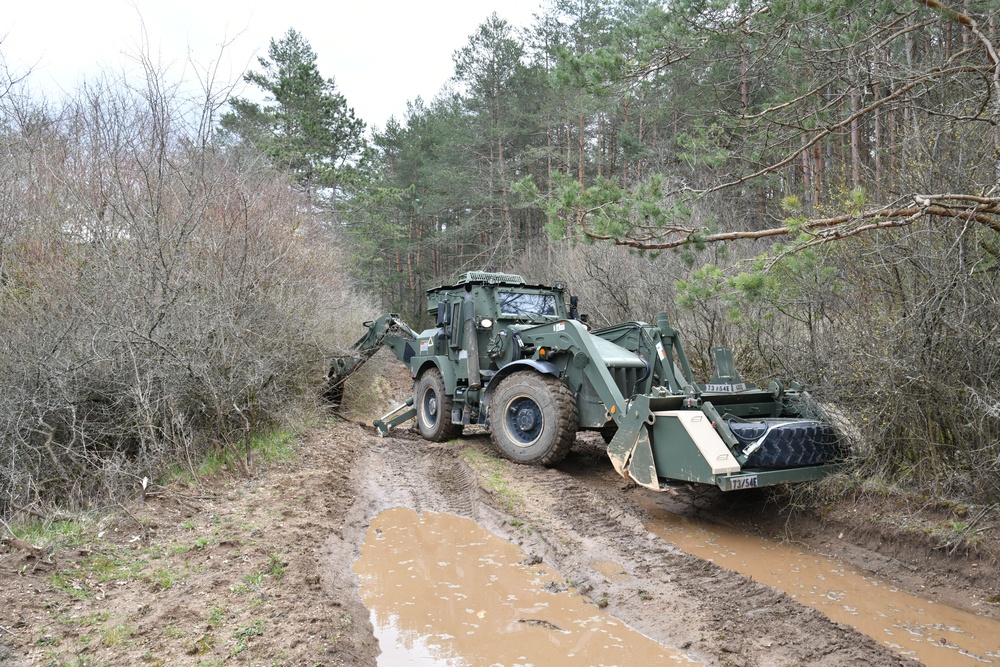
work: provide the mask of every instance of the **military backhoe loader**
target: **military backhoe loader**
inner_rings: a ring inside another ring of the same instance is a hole
[[[740,378],[728,348],[714,348],[715,372],[706,384],[696,383],[679,334],[663,312],[656,315],[654,324],[630,322],[591,331],[578,313],[576,297],[567,300],[564,286],[528,285],[519,275],[469,271],[454,284],[428,290],[428,312],[436,318],[436,327],[417,333],[392,312],[366,324],[367,331],[344,357],[334,360],[328,379],[329,396],[338,397],[348,376],[381,347],[389,347],[408,368],[415,383],[412,398],[374,424],[381,434],[414,417],[422,438],[441,442],[457,437],[468,424],[487,426],[497,450],[516,463],[549,465],[560,461],[569,451],[579,430],[598,431],[605,439],[608,455],[618,474],[652,490],[664,490],[682,483],[712,484],[726,491],[817,479],[839,468],[845,453],[841,438],[810,396],[794,383],[788,388],[775,380],[765,389]]]

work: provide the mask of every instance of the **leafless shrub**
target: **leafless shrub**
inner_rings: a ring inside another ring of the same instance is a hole
[[[593,325],[598,327],[635,319],[650,320],[657,311],[674,309],[673,282],[687,271],[674,256],[664,257],[654,263],[646,257],[619,247],[602,244],[583,244],[555,243],[545,240],[523,255],[516,269],[532,280],[543,282],[563,281],[578,296]]]
[[[859,469],[889,485],[994,502],[1000,493],[1000,417],[997,413],[1000,376],[1000,276],[995,239],[982,230],[944,226],[940,229],[901,231],[832,247],[812,257],[794,256],[788,264],[775,266],[768,275],[769,287],[754,299],[734,288],[729,279],[749,266],[760,247],[733,245],[726,256],[697,256],[690,267],[681,254],[643,255],[607,245],[564,244],[528,251],[515,268],[533,280],[563,280],[580,299],[598,326],[633,319],[650,321],[657,310],[665,310],[682,333],[695,372],[704,376],[711,369],[710,347],[721,344],[732,347],[743,376],[761,384],[774,377],[803,381],[822,402],[835,404],[860,443],[853,458]],[[709,262],[723,268],[716,286],[707,279],[684,308],[678,305],[679,280],[693,282],[695,273]]]
[[[205,135],[204,109],[182,97],[149,67],[143,87],[102,80],[57,110],[8,98],[2,101],[0,230],[0,515],[34,504],[78,506],[96,499],[116,496],[145,476],[154,478],[174,462],[189,462],[208,448],[238,447],[249,456],[248,442],[256,432],[300,417],[314,406],[333,346],[337,320],[358,318],[332,239],[306,201],[254,156],[217,151]]]
[[[580,298],[581,311],[589,315],[592,326],[599,327],[632,320],[653,322],[657,312],[666,312],[674,326],[680,329],[688,356],[696,373],[706,381],[711,372],[712,362],[711,348],[722,345],[732,347],[745,373],[766,375],[775,372],[774,357],[760,362],[760,354],[766,350],[770,338],[787,338],[777,331],[781,325],[772,318],[754,320],[755,306],[745,305],[747,317],[739,322],[732,317],[733,306],[726,299],[732,292],[723,280],[717,293],[684,307],[678,304],[677,281],[690,279],[693,271],[708,263],[718,263],[724,267],[733,266],[750,257],[753,247],[738,246],[732,252],[719,247],[709,248],[705,254],[694,256],[672,251],[658,255],[605,244],[570,244],[545,241],[524,254],[514,269],[530,279],[545,282],[561,280]],[[767,321],[766,329],[756,324]]]

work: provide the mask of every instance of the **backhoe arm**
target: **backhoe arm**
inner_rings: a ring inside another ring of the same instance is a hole
[[[327,398],[338,403],[343,393],[343,386],[347,379],[382,347],[389,347],[402,362],[408,362],[414,353],[412,344],[418,336],[396,313],[387,313],[372,321],[365,322],[366,333],[353,344],[347,354],[334,358],[328,375]]]

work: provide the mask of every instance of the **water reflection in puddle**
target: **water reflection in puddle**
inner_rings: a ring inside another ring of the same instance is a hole
[[[915,596],[895,588],[891,584],[865,574],[848,565],[801,548],[756,537],[735,529],[706,524],[670,513],[647,499],[642,502],[654,518],[646,525],[649,530],[687,552],[786,592],[798,601],[818,609],[834,621],[850,625],[899,653],[919,660],[929,667],[1000,666],[1000,622]]]
[[[379,661],[380,666],[416,665],[458,667],[520,667],[557,665],[624,666],[643,664],[697,664],[682,652],[665,648],[594,607],[568,590],[560,575],[544,563],[531,563],[519,548],[491,534],[473,521],[449,514],[415,512],[401,507],[381,512],[372,522],[354,569],[359,578],[362,598],[370,610],[382,651]]]

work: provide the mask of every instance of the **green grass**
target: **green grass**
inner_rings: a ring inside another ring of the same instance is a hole
[[[924,527],[924,532],[937,542],[940,548],[948,549],[952,552],[960,548],[972,549],[979,545],[984,539],[983,535],[975,529],[972,524],[952,519],[948,519]]]
[[[68,594],[76,599],[82,600],[88,598],[91,594],[85,583],[76,578],[71,576],[65,571],[58,571],[50,575],[48,579],[49,586],[55,590]]]
[[[293,445],[297,436],[296,432],[291,429],[280,429],[271,432],[253,435],[250,443],[251,461],[259,463],[287,463],[293,461],[296,453]],[[199,476],[216,474],[222,470],[227,468],[231,469],[239,467],[236,462],[245,459],[246,453],[242,443],[237,447],[229,447],[209,453],[198,466],[196,471]]]
[[[256,590],[262,587],[264,582],[265,574],[264,572],[255,572],[244,576],[243,581]]]
[[[72,660],[67,661],[62,659],[62,656],[54,654],[48,654],[49,660],[43,664],[47,667],[104,667],[109,663],[99,661],[95,657],[82,655],[74,657]]]
[[[40,548],[61,548],[82,545],[87,539],[83,522],[76,520],[55,520],[51,521],[34,521],[11,527],[16,536]]]
[[[266,573],[262,571],[248,574],[243,577],[243,584],[234,585],[229,589],[234,593],[243,595],[263,589]]]
[[[173,556],[184,554],[188,552],[192,549],[192,545],[182,543],[170,547],[169,552],[170,555]]]
[[[183,581],[183,575],[177,572],[164,568],[159,568],[144,576],[144,579],[151,584],[156,592],[166,590]]]
[[[266,434],[255,435],[251,440],[252,455],[267,462],[288,463],[295,460],[296,451],[293,445],[298,435],[293,429],[279,429]]]
[[[154,560],[163,558],[169,555],[169,550],[160,545],[155,544],[145,548],[145,553],[149,558]]]
[[[99,612],[83,616],[75,617],[69,617],[63,616],[58,619],[61,623],[85,626],[99,624],[105,622],[110,616],[110,612]]]
[[[217,449],[206,454],[195,468],[195,474],[199,477],[213,476],[217,475],[232,465],[234,459],[231,450],[227,449]]]
[[[102,643],[106,646],[111,647],[121,646],[127,644],[129,640],[136,631],[136,628],[126,625],[118,625],[101,630]]]
[[[226,617],[226,610],[220,607],[216,607],[208,612],[207,618],[208,624],[216,627],[222,624]]]
[[[274,553],[270,553],[268,562],[265,572],[279,582],[283,577],[288,563],[282,559],[280,555]]]
[[[95,581],[99,583],[114,581],[139,579],[143,570],[149,565],[145,558],[138,558],[142,553],[128,548],[113,548],[109,551],[92,555],[82,561],[72,570],[58,570],[49,576],[48,581],[51,588],[68,594],[77,599],[87,599],[90,595],[90,590],[85,581]]]
[[[128,548],[122,548],[103,553],[92,555],[80,563],[80,570],[89,572],[91,578],[95,578],[101,583],[114,580],[130,580],[138,578],[143,569],[149,564],[144,558],[135,559],[138,553]]]
[[[299,432],[291,428],[284,428],[256,434],[250,440],[251,460],[254,464],[265,464],[274,463],[281,464],[293,462],[298,454],[295,445]],[[220,447],[204,453],[194,466],[194,477],[212,477],[226,470],[241,470],[246,457],[245,442],[241,442],[228,446]],[[190,468],[178,464],[173,466],[168,470],[162,483],[166,484],[173,480],[193,482]],[[184,528],[191,529],[193,525],[189,528],[186,521]]]
[[[507,475],[507,465],[506,461],[488,455],[470,447],[462,450],[460,454],[465,461],[479,475],[483,485],[500,503],[506,511],[512,512],[517,508],[526,506],[524,496],[510,487],[510,478]]]
[[[253,637],[262,636],[264,633],[264,619],[259,619],[251,625],[240,629],[234,632],[233,636],[236,641],[236,645],[230,653],[231,656],[235,656],[250,648],[250,641]]]

